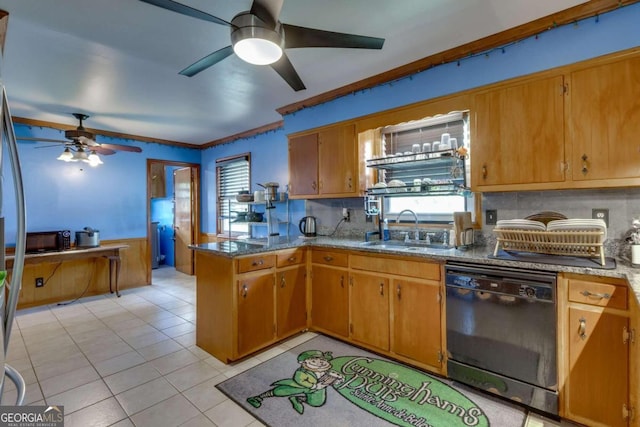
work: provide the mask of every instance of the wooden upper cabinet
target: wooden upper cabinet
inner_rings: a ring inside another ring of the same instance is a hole
[[[572,142],[571,162],[572,166],[572,177],[573,181],[627,178],[640,178],[640,57],[624,58],[618,61],[575,71],[570,73],[569,88],[568,137]],[[610,182],[607,186],[616,185]]]
[[[318,194],[318,133],[314,133],[306,135],[291,137],[288,144],[289,152],[289,168],[290,174],[289,191],[290,197],[303,196],[314,196]]]
[[[484,191],[486,186],[559,182],[565,180],[564,135],[564,87],[563,76],[559,75],[519,83],[509,86],[501,86],[476,95],[474,114],[476,132],[471,141],[471,159],[472,187]]]
[[[150,198],[162,198],[166,197],[166,188],[165,165],[162,163],[151,163],[150,168],[151,194]]]
[[[366,188],[364,158],[364,147],[367,142],[360,142],[356,136],[354,124],[342,124],[321,129],[313,133],[289,137],[289,144],[290,194],[291,198],[312,198],[355,197],[362,196]]]
[[[344,126],[334,127],[323,130],[319,133],[319,151],[318,156],[320,193],[329,195],[355,194],[358,190],[358,173],[357,175],[358,164],[357,147],[355,135],[355,127],[353,124]]]

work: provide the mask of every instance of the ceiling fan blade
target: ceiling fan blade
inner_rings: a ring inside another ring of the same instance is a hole
[[[305,90],[306,88],[298,74],[285,53],[283,51],[282,57],[276,62],[270,65],[295,91]]]
[[[125,145],[115,144],[101,143],[103,144],[99,144],[96,148],[98,148],[110,150],[115,150],[133,152],[138,152],[136,153],[142,152],[142,149],[138,147]],[[94,147],[91,147],[91,149],[94,149]]]
[[[141,1],[171,11],[191,17],[227,26],[232,26],[232,24],[222,19],[186,5],[170,0],[139,0]]]
[[[385,39],[381,38],[334,32],[286,24],[282,24],[285,41],[285,48],[324,47],[347,48],[381,49],[384,43]]]
[[[271,28],[275,28],[283,4],[283,0],[254,0],[251,8],[250,13],[257,16],[261,20]]]
[[[94,147],[90,147],[89,149],[90,151],[94,151],[99,154],[104,155],[111,155],[116,154],[116,151],[115,151],[111,149],[105,148],[101,146],[96,146]]]
[[[232,46],[228,46],[214,52],[207,56],[197,61],[193,64],[180,71],[179,74],[191,77],[219,62],[232,54],[233,50]]]
[[[67,143],[70,141],[64,140],[50,139],[46,138],[28,137],[18,137],[15,139],[20,140],[29,141],[46,142]]]

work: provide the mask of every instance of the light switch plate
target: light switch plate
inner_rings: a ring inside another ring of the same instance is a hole
[[[609,209],[599,208],[601,209],[592,209],[592,218],[595,219],[603,219],[607,227],[609,226]]]
[[[485,221],[486,225],[496,225],[497,223],[497,210],[485,210]]]

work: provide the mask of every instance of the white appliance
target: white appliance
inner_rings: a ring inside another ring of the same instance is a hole
[[[10,283],[3,279],[0,288],[0,361],[4,366],[4,375],[0,376],[0,404],[5,405],[9,404],[22,405],[25,397],[26,385],[24,380],[18,371],[6,363],[6,358],[16,309],[21,287],[26,245],[26,211],[21,171],[15,134],[7,100],[5,88],[0,81],[1,100],[0,109],[0,130],[1,134],[0,155],[0,176],[5,176],[2,168],[4,163],[2,158],[4,145],[8,154],[16,201],[16,242]],[[4,198],[3,187],[0,185],[0,271],[6,272],[5,233],[5,225],[3,207],[2,203]],[[5,402],[1,400],[5,376],[11,380],[16,385],[17,395],[16,402]],[[5,292],[5,287],[9,287],[9,292]]]

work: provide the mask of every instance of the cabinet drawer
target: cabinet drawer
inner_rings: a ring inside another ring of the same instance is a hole
[[[628,305],[627,286],[612,284],[614,283],[603,283],[591,281],[586,281],[575,279],[568,280],[569,290],[569,301],[618,309],[627,309]]]
[[[306,250],[302,248],[297,248],[289,250],[282,251],[277,253],[276,257],[277,257],[276,265],[278,268],[287,266],[291,265],[295,265],[304,263],[306,259]]]
[[[261,254],[253,256],[244,258],[238,258],[237,271],[238,273],[242,273],[247,272],[270,268],[274,266],[276,259],[275,255],[271,254]]]
[[[325,251],[321,250],[315,250],[315,248],[312,252],[312,261],[313,263],[330,265],[342,267],[348,267],[348,254],[345,252]]]
[[[356,269],[413,277],[431,280],[440,281],[441,277],[441,267],[439,263],[421,260],[422,261],[394,258],[378,257],[374,257],[362,255],[351,255],[351,268]]]

